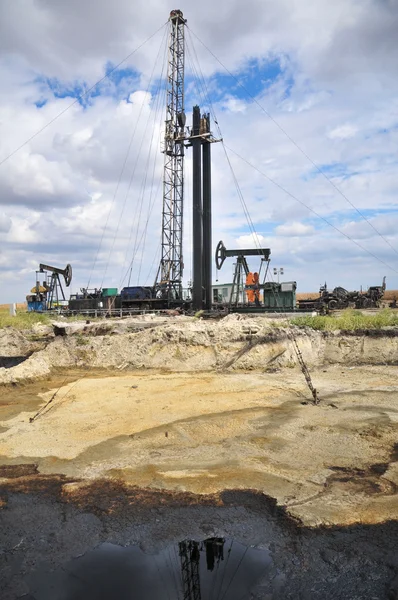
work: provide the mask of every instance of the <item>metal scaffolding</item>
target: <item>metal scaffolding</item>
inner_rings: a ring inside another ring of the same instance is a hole
[[[184,169],[185,114],[184,109],[184,59],[185,47],[184,30],[186,21],[181,10],[173,10],[170,14],[169,22],[170,28],[168,48],[167,99],[164,146],[164,164],[162,230],[161,259],[155,284],[159,296],[169,301],[182,300],[183,253],[182,245],[183,239]]]

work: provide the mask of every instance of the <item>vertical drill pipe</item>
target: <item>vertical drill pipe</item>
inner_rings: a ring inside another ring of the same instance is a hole
[[[203,222],[202,199],[202,164],[201,149],[202,141],[200,137],[195,137],[192,139],[193,171],[193,280],[192,297],[194,310],[201,310],[203,307],[203,276],[202,272],[203,250]],[[192,136],[198,136],[200,127],[200,108],[196,105],[193,109],[193,117]]]
[[[204,306],[206,310],[211,310],[212,304],[212,221],[211,198],[211,143],[204,140],[202,153],[203,157],[203,276],[204,298]]]

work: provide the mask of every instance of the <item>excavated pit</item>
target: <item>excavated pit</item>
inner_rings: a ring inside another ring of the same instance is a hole
[[[178,541],[222,537],[248,555],[252,544],[262,550],[260,575],[242,560],[242,598],[398,598],[398,432],[397,378],[398,346],[397,331],[326,334],[310,331],[297,331],[297,338],[322,402],[313,407],[288,334],[263,319],[225,319],[223,324],[183,319],[139,319],[105,323],[63,325],[63,335],[55,335],[48,327],[35,332],[35,340],[8,332],[14,343],[5,356],[32,355],[20,364],[0,371],[0,468],[0,586],[2,598],[95,598],[93,579],[97,580],[107,556],[126,585],[116,587],[118,597],[160,598],[155,588],[145,597],[133,572],[142,562],[141,575],[153,579],[153,568],[169,582],[163,586],[170,598],[180,597],[173,589],[179,567]],[[233,600],[238,586],[223,586],[220,594]],[[202,565],[203,586],[218,588]],[[93,575],[76,586],[72,581],[86,569]],[[223,577],[228,581],[233,575],[227,567]],[[138,590],[130,597],[128,587]]]

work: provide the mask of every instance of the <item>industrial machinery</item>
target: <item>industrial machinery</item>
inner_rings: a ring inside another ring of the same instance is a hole
[[[123,288],[120,294],[113,297],[110,307],[108,301],[104,304],[101,292],[88,298],[84,293],[71,297],[70,310],[74,311],[104,308],[111,309],[140,310],[178,308],[211,309],[212,300],[211,177],[211,143],[216,142],[210,130],[210,114],[201,114],[199,105],[193,107],[192,127],[190,131],[186,126],[184,98],[185,29],[186,21],[181,10],[172,10],[169,19],[169,27],[165,133],[163,148],[164,159],[161,258],[153,287],[136,286]],[[183,258],[184,163],[185,147],[192,147],[193,173],[193,268],[192,301],[184,300],[182,285],[184,263]]]
[[[219,271],[227,258],[232,257],[236,258],[231,294],[229,300],[229,310],[235,310],[284,311],[295,310],[296,301],[296,282],[277,282],[266,281],[270,260],[271,250],[266,248],[250,249],[241,249],[227,250],[224,244],[221,240],[217,246],[215,256],[216,267]],[[256,256],[260,258],[260,266],[258,272],[250,272],[246,258],[250,256]],[[266,264],[262,283],[260,278],[264,263]]]
[[[261,307],[259,290],[264,288],[264,284],[259,283],[260,275],[264,261],[267,264],[264,276],[264,282],[269,266],[269,257],[271,253],[270,249],[261,248],[259,249],[247,249],[227,250],[223,242],[224,241],[220,241],[217,246],[215,256],[216,269],[220,270],[227,257],[235,257],[236,259],[232,289],[229,303],[230,307],[238,307],[239,304],[253,304],[258,307]],[[261,261],[259,271],[254,273],[250,272],[246,258],[248,256],[259,256]],[[247,292],[245,300],[243,291]]]
[[[335,287],[332,291],[327,289],[327,283],[320,287],[319,297],[314,299],[304,299],[298,301],[299,310],[326,312],[332,310],[350,308],[363,309],[374,308],[378,308],[383,297],[386,287],[386,277],[383,277],[382,286],[372,286],[368,288],[367,292],[357,291],[348,291],[342,287]]]
[[[167,305],[177,303],[182,300],[183,252],[184,167],[185,139],[186,134],[185,129],[186,118],[184,110],[185,35],[185,21],[181,10],[172,10],[169,18],[170,30],[168,47],[167,98],[164,146],[164,165],[161,257],[158,271],[155,282],[155,297],[160,297],[166,301]]]
[[[39,269],[36,273],[36,285],[31,289],[31,294],[26,297],[28,306],[28,311],[36,311],[40,312],[49,310],[58,309],[66,304],[66,300],[61,279],[62,275],[66,287],[70,286],[72,279],[72,268],[70,264],[66,265],[65,269],[61,269],[50,265],[40,264]],[[39,274],[45,273],[45,279],[40,286]]]
[[[213,136],[210,130],[210,114],[201,115],[199,106],[193,106],[192,129],[188,144],[192,146],[193,160],[193,259],[192,308],[197,311],[203,309],[210,310],[212,306],[212,219],[211,196],[211,144],[218,141]]]

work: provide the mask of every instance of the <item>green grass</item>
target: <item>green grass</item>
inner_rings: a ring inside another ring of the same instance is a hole
[[[38,313],[23,311],[25,310],[17,310],[17,315],[14,317],[9,314],[9,308],[0,309],[0,328],[11,326],[17,329],[27,329],[31,328],[34,324],[38,323],[45,324],[49,324],[50,320],[48,315]]]
[[[331,331],[340,330],[349,330],[354,331],[360,329],[379,329],[389,326],[398,326],[398,312],[389,309],[385,309],[375,314],[365,314],[357,310],[348,309],[343,311],[340,316],[302,316],[291,320],[291,324],[302,328],[307,327],[317,330]]]

